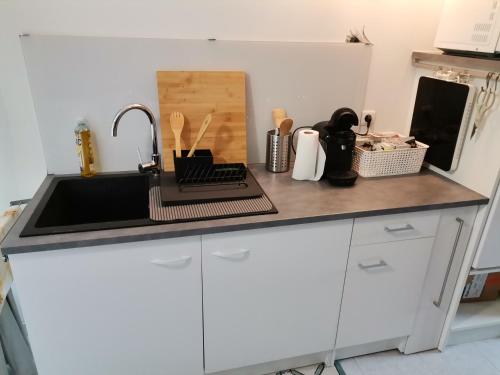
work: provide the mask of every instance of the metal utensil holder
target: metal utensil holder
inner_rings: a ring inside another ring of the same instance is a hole
[[[267,132],[266,161],[266,169],[271,172],[278,173],[287,172],[290,167],[290,159],[291,137],[291,133],[283,136],[275,134],[275,130],[271,130]]]

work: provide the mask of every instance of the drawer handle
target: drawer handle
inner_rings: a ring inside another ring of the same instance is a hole
[[[416,229],[410,224],[406,224],[405,226],[397,227],[392,227],[386,226],[385,225],[384,230],[389,233],[405,231],[412,230]]]
[[[455,255],[463,228],[464,224],[464,220],[458,217],[457,216],[456,220],[459,224],[458,230],[455,239],[452,252],[448,264],[444,280],[441,289],[438,300],[433,301],[433,303],[436,307],[440,308],[443,298],[446,286],[449,276]],[[465,256],[465,251],[464,256]]]
[[[150,261],[153,264],[160,266],[166,267],[170,267],[181,266],[187,264],[193,258],[190,256],[180,256],[180,257],[167,260],[159,259],[154,259]]]
[[[384,260],[380,260],[379,263],[368,265],[363,265],[362,263],[358,263],[359,268],[363,270],[367,270],[372,269],[384,267],[388,266],[388,265]]]
[[[217,251],[212,253],[214,256],[225,259],[240,259],[245,257],[251,252],[247,249],[241,249],[236,251],[230,252],[225,252]]]

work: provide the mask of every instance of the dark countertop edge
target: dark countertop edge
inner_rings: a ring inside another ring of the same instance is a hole
[[[129,235],[125,235],[112,238],[99,238],[80,241],[69,241],[36,245],[22,246],[7,246],[1,248],[4,255],[12,255],[35,252],[94,246],[162,239],[185,237],[238,231],[243,230],[259,229],[280,226],[313,223],[327,221],[351,219],[384,215],[397,214],[453,208],[464,207],[488,204],[489,200],[487,197],[482,199],[437,204],[413,206],[398,208],[392,208],[344,213],[328,215],[303,217],[260,222],[228,225],[216,227],[171,231],[156,233],[149,233]],[[28,216],[28,212],[23,212],[25,220]],[[51,178],[47,178],[42,185],[49,185],[44,183]]]

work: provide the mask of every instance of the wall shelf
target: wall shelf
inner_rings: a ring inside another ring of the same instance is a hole
[[[487,274],[491,273],[500,272],[500,267],[494,267],[490,268],[476,269],[471,269],[470,273],[469,273],[470,275]]]
[[[448,342],[449,346],[468,342],[488,339],[500,336],[500,299],[493,301],[461,303],[451,327],[450,337]]]
[[[476,57],[469,57],[444,54],[439,51],[412,51],[412,61],[415,66],[436,70],[440,68],[456,68],[464,70],[475,76],[484,77],[489,72],[500,72],[500,59],[496,58]]]
[[[462,303],[460,305],[454,321],[452,325],[452,330],[454,331],[479,328],[483,328],[495,326],[500,326],[500,299],[498,299],[493,301]]]

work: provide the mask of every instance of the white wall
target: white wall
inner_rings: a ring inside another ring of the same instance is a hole
[[[0,97],[0,182],[0,213],[8,207],[9,203],[9,199],[12,195],[11,189],[14,187],[15,183],[7,181],[11,174],[9,170],[9,164],[7,156],[12,153],[9,141],[11,138],[9,128],[7,125],[7,116],[1,95]]]
[[[21,32],[56,34],[185,38],[200,38],[215,37],[221,39],[302,41],[343,41],[348,28],[361,28],[365,23],[367,34],[375,44],[365,107],[377,110],[376,128],[380,130],[401,127],[407,120],[408,101],[411,94],[414,70],[410,63],[410,52],[414,49],[426,49],[431,47],[443,0],[355,0],[351,1],[329,0],[186,0],[182,1],[168,0],[89,0],[85,1],[65,0],[0,0],[0,50],[2,54],[0,61],[0,88],[5,98],[9,122],[14,130],[11,140],[15,150],[22,155],[19,180],[23,194],[35,190],[45,169],[25,71],[22,66],[22,59],[17,36]]]
[[[368,35],[373,41],[375,45],[372,57],[372,62],[365,102],[365,109],[377,109],[377,117],[375,125],[375,130],[401,130],[405,128],[408,116],[408,105],[412,92],[415,73],[415,69],[411,63],[411,51],[416,50],[428,50],[433,49],[433,43],[440,17],[443,0],[425,0],[421,1],[407,0],[380,0],[368,1],[355,1],[351,3],[364,4],[363,10],[356,7],[348,8],[347,19],[352,20],[359,19],[366,23]]]
[[[36,190],[46,173],[45,164],[32,101],[22,54],[16,31],[18,24],[13,9],[14,1],[0,0],[0,137],[3,137],[0,141],[0,210],[4,209],[9,201],[30,198]]]

